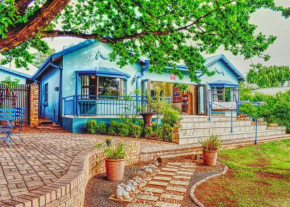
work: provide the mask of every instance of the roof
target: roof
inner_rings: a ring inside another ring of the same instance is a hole
[[[0,65],[0,71],[2,71],[13,74],[14,75],[29,79],[32,79],[32,76],[18,71],[10,69]]]
[[[41,65],[37,71],[33,76],[34,79],[38,77],[46,68],[49,64],[50,63],[56,59],[61,57],[72,52],[96,42],[96,40],[92,39],[90,39],[78,44],[71,47],[65,49],[59,52],[53,54],[48,57],[45,62]],[[217,55],[212,57],[204,58],[206,59],[205,66],[208,67],[218,61],[222,61],[240,80],[246,81],[246,78],[241,74],[237,68],[233,66],[231,62],[223,55],[221,54],[222,55]],[[183,72],[187,72],[188,70],[186,65],[177,65],[177,69],[183,71]],[[138,59],[145,63],[149,63],[149,60],[145,60],[145,57],[140,57],[142,58]],[[166,68],[170,70],[170,67]],[[149,64],[145,64],[146,66]],[[199,72],[201,71],[197,71],[195,72]]]
[[[219,55],[218,55],[206,58],[205,66],[209,67],[210,66],[216,62],[218,61],[222,61],[238,78],[239,79],[243,79],[241,80],[246,81],[246,79],[242,73],[222,54],[221,54]]]
[[[258,92],[270,95],[274,95],[278,93],[279,92],[285,93],[286,92],[290,90],[290,87],[288,86],[286,87],[280,87],[266,88],[262,88],[255,90],[254,91],[254,92]]]
[[[240,84],[233,83],[229,81],[223,80],[219,80],[215,82],[207,83],[212,87],[238,87],[239,85]]]
[[[46,68],[49,64],[51,62],[56,59],[79,49],[89,45],[95,42],[95,40],[94,39],[90,39],[78,44],[71,47],[69,47],[59,52],[53,54],[48,57],[45,62],[41,65],[37,71],[33,76],[34,79],[38,77]]]
[[[114,69],[115,68],[97,67],[99,68],[85,70],[77,71],[75,72],[81,75],[94,75],[110,77],[114,77],[123,78],[127,79],[131,77],[130,75],[121,71]]]

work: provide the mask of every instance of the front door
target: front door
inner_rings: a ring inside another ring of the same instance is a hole
[[[206,113],[206,90],[205,85],[201,85],[197,86],[197,114],[200,115],[205,115]]]

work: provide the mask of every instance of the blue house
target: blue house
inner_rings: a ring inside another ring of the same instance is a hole
[[[19,71],[11,69],[5,67],[0,65],[0,83],[4,81],[8,76],[13,82],[16,78],[17,79],[19,80],[19,84],[27,84],[31,82],[32,80],[32,76],[25,73],[23,73]]]
[[[46,117],[56,123],[60,124],[65,128],[72,132],[83,132],[86,121],[93,119],[100,121],[109,121],[112,119],[117,118],[119,114],[133,114],[141,112],[138,106],[146,106],[146,97],[134,94],[135,89],[140,89],[144,95],[146,91],[152,92],[155,87],[165,84],[167,100],[171,103],[173,107],[184,114],[195,115],[206,115],[208,110],[208,103],[210,100],[213,104],[213,109],[218,113],[223,113],[223,108],[236,108],[239,99],[237,88],[240,82],[245,80],[245,78],[230,62],[224,55],[219,55],[212,57],[206,59],[205,65],[211,71],[215,71],[215,76],[209,77],[200,73],[199,76],[201,80],[198,84],[190,81],[187,68],[184,64],[177,67],[185,74],[182,80],[170,73],[170,70],[166,69],[161,75],[154,72],[149,73],[150,61],[145,59],[141,59],[133,65],[127,65],[121,69],[115,62],[110,62],[108,55],[112,50],[108,45],[92,40],[87,41],[63,50],[50,56],[32,77],[40,84],[40,117]],[[188,84],[188,89],[186,93],[181,93],[178,89],[178,87],[174,87],[174,83]]]

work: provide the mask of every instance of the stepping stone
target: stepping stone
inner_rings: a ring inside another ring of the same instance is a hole
[[[191,176],[177,175],[172,178],[185,179],[190,180],[191,178]]]
[[[178,170],[183,171],[194,172],[195,170],[195,169],[181,168]]]
[[[182,165],[182,163],[166,163],[169,165],[173,165],[178,166]]]
[[[168,181],[172,179],[173,178],[161,176],[156,176],[152,179],[157,180],[159,180]]]
[[[171,199],[178,200],[182,201],[183,200],[183,196],[171,194],[161,194],[161,198]]]
[[[140,204],[131,204],[127,205],[127,207],[152,207],[152,205]]]
[[[181,166],[168,165],[164,166],[167,168],[170,168],[177,169]]]
[[[148,184],[160,186],[166,186],[169,184],[166,182],[162,182],[154,181],[150,181]]]
[[[160,202],[158,202],[154,205],[157,207],[181,207],[181,205],[179,204],[175,204],[163,202],[158,201]]]
[[[195,166],[183,165],[180,167],[184,168],[195,169],[196,167]]]
[[[162,189],[154,188],[146,187],[141,188],[145,191],[156,193],[160,193],[160,194],[164,192],[164,190]]]
[[[189,185],[189,182],[185,181],[171,180],[170,182],[171,184],[182,185],[186,186]]]
[[[164,172],[162,171],[157,174],[159,175],[166,175],[171,176],[175,175],[175,173],[169,172]]]
[[[196,164],[194,163],[184,163],[181,165],[186,166],[196,166]]]
[[[179,170],[176,168],[170,168],[166,167],[162,169],[162,171],[166,171],[175,172]]]
[[[147,200],[153,201],[157,201],[158,199],[158,197],[156,196],[140,195],[138,195],[134,198],[138,199]]]
[[[166,189],[166,190],[171,191],[175,191],[184,193],[188,190],[186,188],[182,187],[176,187],[168,186]]]
[[[193,173],[192,172],[178,171],[177,174],[188,175],[192,175]]]

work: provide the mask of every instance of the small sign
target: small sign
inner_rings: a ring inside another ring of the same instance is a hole
[[[171,80],[176,80],[176,76],[173,74],[171,74],[170,77]]]

